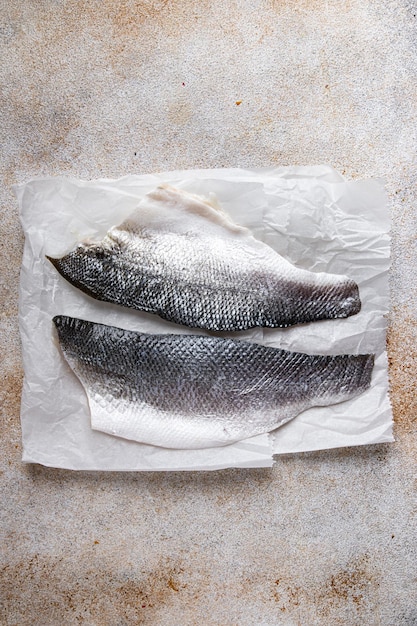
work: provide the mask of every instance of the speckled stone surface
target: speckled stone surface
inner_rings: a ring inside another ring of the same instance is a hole
[[[228,626],[359,625],[408,626],[417,624],[416,486],[417,350],[416,285],[417,5],[409,0],[269,0],[214,2],[191,0],[4,0],[0,3],[1,77],[1,325],[1,508],[0,623],[6,626],[136,625],[179,626],[201,624]],[[280,457],[272,470],[233,470],[210,473],[81,474],[21,464],[19,408],[22,373],[17,318],[18,282],[23,240],[11,185],[41,175],[64,175],[89,178],[195,167],[256,166],[329,163],[350,178],[381,177],[386,180],[393,218],[392,309],[388,341],[396,444]]]

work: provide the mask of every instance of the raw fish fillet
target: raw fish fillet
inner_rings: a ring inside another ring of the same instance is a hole
[[[219,331],[234,331],[257,327],[282,327],[324,319],[349,317],[361,309],[357,284],[345,276],[312,272],[296,268],[267,245],[255,239],[248,229],[238,226],[219,208],[199,197],[167,186],[161,186],[146,196],[132,215],[123,223],[110,229],[102,241],[97,243],[85,242],[60,259],[50,259],[58,271],[72,284],[94,298],[156,314],[167,320],[190,327]]]
[[[190,449],[221,446],[274,430],[311,406],[325,406],[344,401],[361,393],[370,386],[374,355],[311,356],[231,339],[191,335],[149,335],[64,316],[56,316],[54,320],[63,354],[84,387],[89,401],[92,428],[113,435],[162,447]]]

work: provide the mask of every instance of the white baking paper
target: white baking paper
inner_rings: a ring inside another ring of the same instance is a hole
[[[150,175],[131,175],[118,180],[84,181],[60,178],[35,179],[15,188],[26,238],[21,274],[19,315],[25,374],[21,409],[23,461],[76,470],[195,470],[231,467],[270,467],[273,463],[273,454],[278,454],[393,441],[385,346],[386,315],[389,305],[387,276],[390,260],[389,219],[383,185],[379,180],[347,181],[329,166],[252,170],[229,169],[180,171]],[[255,235],[296,265],[307,269],[348,275],[359,284],[362,306],[360,313],[347,319],[322,321],[286,329],[257,329],[228,335],[290,350],[319,354],[376,353],[371,389],[355,399],[338,405],[309,409],[270,435],[265,434],[222,448],[199,450],[169,450],[122,439],[91,430],[87,398],[81,384],[65,362],[59,349],[52,321],[53,315],[62,314],[145,332],[201,333],[162,320],[155,316],[96,301],[67,283],[44,256],[61,256],[84,238],[101,238],[111,226],[119,223],[133,211],[145,194],[163,181],[203,196],[213,195],[236,222],[251,229]]]

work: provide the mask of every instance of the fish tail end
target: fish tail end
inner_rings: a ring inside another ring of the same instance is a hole
[[[356,282],[349,279],[342,284],[339,292],[340,302],[340,317],[349,317],[357,314],[360,312],[362,305],[360,297],[359,288]]]
[[[54,258],[47,255],[45,255],[45,258],[50,262],[51,262],[54,267],[59,271],[60,271],[60,266],[61,258]]]
[[[52,320],[57,329],[61,328],[64,324],[65,323],[65,319],[69,319],[65,316],[61,315],[56,315],[58,316],[54,316]]]
[[[351,281],[351,286],[350,284],[351,292],[351,310],[350,315],[353,315],[359,313],[362,307],[361,299],[360,298],[359,287],[357,283],[353,281]]]
[[[365,389],[369,388],[371,384],[371,379],[375,361],[375,354],[367,354],[365,355],[361,355],[363,364],[363,369],[361,377],[360,386]]]

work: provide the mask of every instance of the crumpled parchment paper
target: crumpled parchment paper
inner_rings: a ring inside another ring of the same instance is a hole
[[[383,184],[377,180],[347,181],[328,165],[255,170],[228,169],[179,171],[152,175],[131,175],[118,180],[79,181],[74,179],[52,178],[32,180],[15,188],[26,239],[21,273],[19,317],[25,374],[21,408],[23,461],[63,468],[83,470],[189,470],[234,467],[270,467],[273,463],[273,454],[278,454],[393,441],[385,345],[386,314],[389,307],[387,275],[390,261],[389,218]],[[201,333],[166,322],[155,316],[96,301],[67,283],[46,259],[44,255],[61,256],[86,237],[101,239],[111,226],[119,223],[131,213],[145,194],[163,182],[206,196],[213,195],[236,222],[251,229],[256,237],[264,241],[297,266],[308,269],[348,275],[359,284],[362,306],[359,314],[343,320],[327,320],[287,329],[258,329],[227,335],[272,346],[313,354],[376,353],[376,359],[371,388],[359,397],[337,405],[309,409],[270,435],[265,434],[222,448],[199,450],[170,450],[121,439],[91,429],[87,398],[80,382],[71,371],[60,352],[52,321],[54,315],[63,314],[144,332]]]

